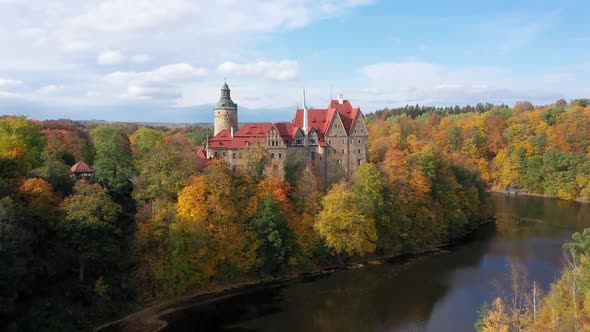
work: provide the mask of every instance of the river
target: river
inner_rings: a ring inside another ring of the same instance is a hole
[[[169,323],[167,331],[421,331],[473,331],[479,308],[484,301],[488,302],[508,287],[510,271],[517,268],[523,271],[529,285],[534,280],[544,291],[563,269],[563,256],[562,245],[570,239],[572,233],[590,226],[590,205],[539,197],[511,196],[493,193],[491,199],[495,208],[496,224],[485,224],[461,244],[453,246],[444,252],[411,259],[398,260],[347,271],[339,271],[318,279],[284,284],[255,290],[227,299],[205,305],[195,305],[164,317]]]

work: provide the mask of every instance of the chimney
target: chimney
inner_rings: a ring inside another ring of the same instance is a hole
[[[234,126],[230,127],[231,136],[233,139],[234,135],[234,127],[232,127]]]
[[[343,96],[342,94],[338,94],[338,102],[339,104],[343,104]]]

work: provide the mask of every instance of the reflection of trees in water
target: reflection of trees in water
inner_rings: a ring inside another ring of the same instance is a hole
[[[575,202],[539,197],[526,196],[492,195],[496,213],[496,223],[499,231],[506,240],[518,240],[547,235],[554,235],[557,229],[563,229],[569,232],[573,230],[581,230],[590,225],[590,206]]]
[[[277,330],[286,331],[355,331],[396,330],[416,322],[427,322],[436,303],[444,298],[452,286],[450,274],[459,269],[477,266],[486,248],[483,243],[473,243],[457,249],[452,255],[443,254],[421,258],[402,264],[385,264],[377,267],[371,266],[353,271],[337,272],[328,278],[310,283],[299,283],[284,290],[284,301],[281,305],[283,311],[254,322],[246,323],[239,326],[269,331]]]
[[[501,274],[504,267],[509,271],[517,271],[519,264],[540,264],[540,266],[526,266],[532,273],[528,279],[520,279],[519,285],[520,289],[530,288],[530,280],[540,280],[535,274],[560,265],[560,256],[546,254],[561,245],[559,236],[554,235],[563,227],[564,234],[589,225],[590,206],[574,203],[534,197],[512,197],[504,195],[494,195],[493,200],[497,213],[497,225],[486,225],[477,233],[485,239],[495,234],[497,241],[476,241],[451,249],[452,253],[424,257],[402,264],[386,264],[349,271],[337,272],[328,277],[310,282],[299,282],[283,288],[277,287],[266,288],[212,304],[200,306],[174,314],[174,321],[169,330],[182,331],[328,331],[341,330],[360,331],[416,329],[422,330],[427,328],[437,303],[442,302],[456,289],[466,288],[474,289],[486,282],[485,277],[477,276],[472,280],[468,279],[474,275],[466,272],[479,266],[484,255],[506,258],[509,265],[493,269]],[[477,310],[479,303],[465,310]],[[471,305],[460,302],[461,307]],[[548,280],[554,276],[544,276]]]
[[[186,331],[257,331],[246,327],[232,328],[231,326],[241,322],[266,316],[280,311],[281,293],[282,286],[278,285],[273,286],[259,287],[244,290],[233,296],[223,299],[196,305],[187,304],[185,308],[177,310],[159,318],[169,323],[165,331],[177,331],[181,332]]]
[[[418,322],[427,322],[436,303],[445,297],[451,287],[450,274],[458,269],[477,266],[486,249],[485,243],[477,242],[456,248],[452,255],[442,254],[412,259],[404,263],[385,263],[379,266],[369,266],[357,270],[336,272],[328,277],[310,282],[299,282],[284,288],[278,287],[265,288],[217,302],[196,306],[167,315],[163,318],[169,322],[168,331],[323,331],[347,330],[354,331],[397,330],[402,327]]]

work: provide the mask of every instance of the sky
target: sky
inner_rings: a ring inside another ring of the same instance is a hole
[[[415,104],[445,106],[487,102],[511,104],[527,99],[535,104],[547,104],[556,100],[590,97],[590,25],[587,20],[590,4],[588,0],[536,1],[505,1],[283,0],[132,0],[99,0],[85,1],[63,0],[0,0],[0,114],[24,114],[35,119],[58,119],[166,122],[212,122],[212,108],[219,98],[224,77],[232,90],[232,99],[239,105],[239,121],[287,121],[291,119],[305,88],[308,106],[324,108],[340,93],[365,113],[384,108]]]

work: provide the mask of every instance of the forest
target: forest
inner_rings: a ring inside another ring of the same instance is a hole
[[[390,149],[410,150],[423,149],[430,146],[441,154],[447,156],[453,163],[478,172],[489,187],[496,190],[511,188],[523,192],[567,199],[589,200],[590,196],[590,144],[590,99],[575,99],[568,103],[562,99],[550,105],[535,107],[529,102],[518,102],[511,108],[504,106],[494,106],[489,111],[458,113],[433,110],[415,117],[403,112],[378,112],[369,120],[372,140],[369,150],[370,162],[380,162]]]
[[[484,105],[484,110],[457,112],[432,109],[416,115],[399,112],[377,112],[366,117],[369,133],[369,158],[350,179],[324,190],[312,171],[297,165],[286,165],[286,180],[265,177],[260,166],[265,155],[244,170],[232,173],[222,160],[202,161],[196,152],[208,135],[206,127],[152,127],[121,123],[110,124],[84,123],[67,120],[34,121],[23,116],[7,116],[0,118],[0,265],[0,303],[0,329],[11,331],[84,330],[160,301],[241,281],[299,274],[362,259],[424,250],[464,236],[490,217],[486,189],[511,188],[568,199],[587,199],[589,194],[588,125],[590,121],[590,102],[586,100],[559,101],[551,105],[535,107],[525,101],[512,107]],[[68,168],[81,159],[95,168],[94,179],[73,181]]]

